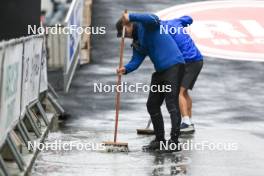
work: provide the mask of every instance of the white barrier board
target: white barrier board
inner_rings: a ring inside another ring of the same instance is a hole
[[[23,115],[24,114],[26,110],[26,106],[30,103],[31,97],[31,95],[29,95],[30,90],[30,86],[31,68],[31,61],[33,57],[33,42],[30,40],[24,43],[24,54],[23,63],[23,67],[22,90],[22,97],[21,104],[22,102],[21,109],[21,115]]]
[[[41,67],[42,53],[42,49],[43,39],[41,38],[34,38],[32,39],[33,45],[33,56],[31,59],[31,64],[30,87],[30,92],[29,92],[31,95],[31,102],[37,99],[38,99],[40,87],[40,73]]]
[[[40,82],[40,69],[41,65],[42,45],[43,39],[39,38],[34,38],[29,40],[24,43],[24,49],[23,70],[22,91],[22,99],[21,114],[24,114],[27,105],[28,105],[35,100],[38,99],[39,90]]]
[[[2,115],[1,117],[1,112],[0,115],[0,147],[4,141],[5,137],[5,132],[4,134],[5,130],[4,132],[5,128],[5,119]],[[4,52],[3,49],[0,48],[0,85],[2,85],[2,73],[1,75],[2,71],[2,66],[3,56]],[[1,105],[0,107],[0,113],[1,111]]]
[[[1,115],[0,116],[5,119],[4,128],[4,133],[6,133],[10,131],[18,121],[20,116],[20,106],[21,96],[22,66],[23,44],[21,43],[17,43],[19,44],[10,45],[5,48],[4,59],[2,67],[2,71],[1,92],[1,105],[0,103],[1,109]]]
[[[41,93],[47,90],[48,88],[47,70],[47,59],[46,55],[47,57],[45,42],[43,42],[42,53],[41,67],[41,71],[40,75],[41,73],[40,84],[40,93]]]

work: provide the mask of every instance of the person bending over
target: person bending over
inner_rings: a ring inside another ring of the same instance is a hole
[[[121,38],[123,25],[126,28],[125,37],[133,39],[132,47],[133,49],[133,55],[129,63],[123,67],[117,69],[117,74],[127,74],[137,69],[148,55],[154,65],[155,71],[152,75],[151,81],[151,85],[158,85],[156,86],[168,85],[171,87],[171,91],[166,92],[150,91],[147,102],[147,110],[150,115],[155,133],[155,139],[148,145],[143,148],[150,150],[160,149],[160,142],[165,142],[165,135],[164,124],[161,110],[161,106],[164,100],[171,119],[171,126],[170,139],[167,141],[169,145],[171,144],[178,145],[178,140],[180,133],[181,116],[179,108],[179,97],[180,87],[184,70],[184,59],[177,45],[170,34],[160,34],[160,19],[155,15],[151,14],[129,13],[123,13],[122,18],[116,23],[117,32],[117,36]]]

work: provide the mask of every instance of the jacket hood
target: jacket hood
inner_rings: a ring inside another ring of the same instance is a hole
[[[179,18],[179,19],[184,27],[185,27],[192,24],[193,23],[193,19],[189,16],[183,16]]]

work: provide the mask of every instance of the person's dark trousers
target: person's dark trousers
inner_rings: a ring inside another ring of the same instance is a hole
[[[156,72],[152,74],[151,87],[158,85],[160,90],[165,90],[164,87],[165,85],[171,89],[163,92],[161,91],[150,90],[148,99],[147,104],[147,108],[149,113],[151,117],[152,122],[156,137],[156,140],[163,141],[165,138],[164,124],[162,115],[161,110],[161,106],[165,98],[166,108],[170,114],[171,122],[171,139],[177,143],[180,132],[181,116],[179,106],[179,98],[180,84],[183,76],[184,70],[184,64],[177,64],[161,72]]]

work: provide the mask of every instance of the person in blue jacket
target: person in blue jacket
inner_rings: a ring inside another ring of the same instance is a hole
[[[180,107],[182,118],[181,129],[181,133],[192,133],[195,131],[194,126],[191,120],[192,114],[192,100],[187,89],[192,90],[197,79],[200,73],[203,66],[203,57],[199,50],[190,36],[184,28],[187,27],[193,23],[193,19],[189,16],[182,16],[182,17],[170,20],[165,21],[161,21],[162,28],[161,29],[161,33],[164,32],[164,33],[169,32],[172,37],[177,44],[179,48],[182,53],[186,63],[185,68],[183,79],[181,85],[179,98],[180,100]]]
[[[170,91],[163,92],[155,90],[150,90],[147,102],[147,109],[150,115],[155,133],[156,138],[148,145],[143,147],[144,149],[153,150],[161,149],[161,142],[165,142],[165,135],[163,118],[161,112],[161,106],[164,100],[171,119],[171,125],[170,140],[167,141],[168,146],[173,146],[169,144],[178,145],[178,140],[180,133],[181,116],[179,106],[179,95],[181,82],[183,75],[185,62],[183,56],[173,38],[168,34],[160,34],[160,21],[158,17],[152,14],[129,13],[124,13],[116,25],[117,31],[117,36],[121,38],[123,26],[125,26],[126,31],[125,33],[125,37],[133,39],[133,55],[129,63],[123,67],[117,69],[117,74],[127,74],[132,72],[140,66],[147,55],[149,57],[154,65],[155,71],[152,75],[151,84],[151,88],[153,85],[160,86],[164,86],[168,85],[171,87]],[[173,150],[179,150],[175,146]]]

